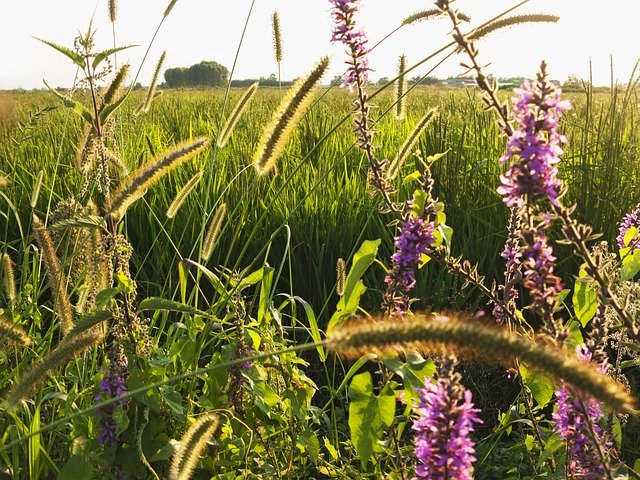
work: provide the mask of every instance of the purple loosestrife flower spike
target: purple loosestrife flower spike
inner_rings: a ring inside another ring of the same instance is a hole
[[[512,116],[519,127],[509,139],[506,153],[501,159],[501,164],[516,158],[505,174],[500,177],[502,184],[498,190],[507,205],[521,207],[524,203],[524,196],[530,205],[546,198],[554,205],[558,205],[558,198],[562,185],[561,180],[556,177],[559,157],[563,152],[561,145],[566,142],[566,138],[557,132],[559,120],[563,112],[571,108],[569,101],[560,101],[560,90],[546,81],[545,65],[543,62],[536,83],[526,81],[521,88],[514,91],[521,96],[514,98],[514,107]]]
[[[391,256],[392,266],[385,280],[388,286],[384,301],[385,306],[396,313],[403,315],[408,311],[409,303],[408,295],[415,285],[415,268],[422,264],[421,256],[428,253],[435,240],[433,223],[409,213],[402,223],[402,229],[400,235],[395,237],[395,253]]]
[[[358,9],[358,0],[329,0],[333,6],[331,10],[331,15],[333,19],[333,25],[331,43],[339,42],[344,44],[347,48],[351,58],[347,62],[348,68],[343,78],[343,86],[348,86],[350,89],[357,85],[361,87],[366,84],[370,69],[368,65],[368,61],[366,57],[368,50],[367,44],[368,40],[363,30],[356,29],[356,25],[354,19],[354,15]]]
[[[588,480],[600,479],[605,477],[605,466],[601,464],[596,445],[591,435],[589,424],[595,437],[595,441],[606,451],[612,447],[611,441],[607,439],[597,422],[603,418],[600,402],[592,398],[581,399],[573,397],[565,386],[556,392],[557,404],[557,409],[552,416],[555,424],[554,429],[567,443],[567,471],[569,478],[578,478]],[[592,359],[592,353],[587,350],[586,345],[576,347],[576,351],[580,359],[589,363]],[[604,375],[609,367],[606,359],[600,366],[600,370]]]
[[[640,204],[638,204],[633,211],[625,215],[625,216],[619,227],[619,234],[617,238],[618,245],[620,249],[627,247],[631,247],[630,254],[638,247],[639,239],[637,238],[632,239],[628,246],[624,244],[624,238],[627,232],[630,228],[634,227],[640,230]]]
[[[479,410],[474,408],[471,402],[472,393],[460,387],[454,379],[439,376],[436,383],[427,382],[424,388],[417,389],[420,397],[420,403],[416,410],[420,417],[414,421],[412,428],[416,431],[415,446],[415,454],[419,463],[416,469],[417,476],[413,480],[472,480],[473,463],[476,459],[474,442],[469,437],[475,423],[483,423],[477,416]]]
[[[116,346],[110,354],[112,358],[109,366],[109,370],[104,376],[100,383],[99,390],[99,394],[94,398],[94,402],[97,403],[110,399],[119,397],[127,393],[127,389],[125,384],[128,377],[128,361],[126,356],[120,346]],[[121,440],[116,432],[116,423],[113,415],[118,407],[124,407],[127,400],[119,400],[104,407],[97,408],[95,414],[99,418],[100,428],[100,432],[97,439],[100,444],[110,446]]]

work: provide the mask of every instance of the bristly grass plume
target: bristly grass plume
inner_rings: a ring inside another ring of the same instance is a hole
[[[469,40],[474,41],[481,39],[496,30],[520,24],[543,23],[555,23],[559,21],[560,17],[548,14],[525,14],[502,18],[501,18],[473,31],[468,37]],[[460,18],[459,13],[457,18]]]
[[[226,214],[227,209],[226,204],[223,203],[217,208],[209,225],[202,246],[202,253],[201,257],[204,261],[208,261],[212,254],[215,247],[217,238]]]
[[[189,179],[189,180],[182,188],[176,196],[172,202],[167,210],[166,215],[169,218],[174,218],[176,214],[194,188],[196,187],[203,175],[203,172],[198,172]]]
[[[20,379],[8,392],[3,403],[3,407],[9,410],[15,409],[21,401],[31,398],[38,387],[47,380],[49,373],[61,367],[73,358],[79,356],[99,343],[103,338],[101,327],[98,325],[89,330],[83,332],[76,335],[70,335],[66,337],[51,351],[42,358],[37,360]]]
[[[264,130],[255,155],[253,163],[257,171],[261,175],[273,170],[279,157],[282,153],[291,133],[301,117],[311,103],[313,90],[329,66],[329,58],[325,55],[307,76],[298,80],[291,88],[280,104],[273,116],[271,121]]]
[[[62,270],[59,258],[58,258],[54,244],[49,232],[45,227],[44,223],[33,213],[34,236],[41,251],[43,264],[51,285],[51,289],[55,305],[55,309],[61,328],[63,336],[70,332],[74,325],[73,312],[69,297],[67,279]]]
[[[205,150],[210,143],[210,139],[206,137],[199,137],[192,141],[182,143],[165,152],[138,169],[111,194],[107,204],[107,212],[114,214],[117,218],[121,218],[131,204],[143,196],[147,190],[169,172]]]
[[[210,412],[203,415],[194,423],[189,428],[180,441],[180,446],[173,458],[169,474],[169,480],[186,480],[190,479],[209,440],[219,427],[219,420],[216,414]]]
[[[14,305],[13,304],[16,298],[16,293],[15,274],[12,261],[10,256],[6,253],[2,253],[0,257],[0,267],[2,270],[3,287],[4,287],[5,294],[10,305]]]
[[[139,107],[136,112],[136,114],[140,114],[148,112],[151,106],[152,102],[157,96],[156,91],[158,79],[162,70],[162,68],[166,55],[166,51],[164,51],[160,57],[156,65],[149,88],[147,94],[143,103]]]
[[[416,143],[433,118],[437,110],[434,108],[425,115],[422,118],[416,125],[411,132],[399,150],[396,156],[386,169],[386,176],[389,180],[396,178],[409,156],[412,152]]]
[[[248,88],[235,106],[221,130],[217,139],[217,146],[222,149],[227,143],[237,124],[240,118],[245,111],[258,89],[259,82],[255,82]]]
[[[31,346],[33,342],[26,332],[5,315],[5,311],[0,308],[0,344],[5,342],[26,347]]]
[[[283,57],[283,45],[281,27],[279,13],[275,11],[272,16],[272,29],[273,39],[274,57],[277,63],[278,69],[278,77],[279,85],[281,82],[281,64]]]
[[[381,318],[366,322],[352,322],[335,327],[327,339],[327,343],[340,357],[355,358],[371,353],[385,356],[392,352],[403,352],[415,349],[427,352],[442,354],[448,352],[473,354],[478,357],[493,361],[505,362],[516,358],[543,372],[563,380],[578,390],[599,399],[616,411],[634,413],[635,399],[619,384],[609,377],[603,375],[595,368],[580,361],[557,348],[532,341],[505,330],[487,327],[465,315],[430,315],[416,314],[402,322]],[[496,352],[500,352],[500,358],[490,358]]]
[[[406,63],[406,55],[402,54],[399,58],[398,65],[398,70],[396,84],[396,119],[400,120],[404,118],[406,106],[405,96],[406,88],[406,80],[405,75]]]

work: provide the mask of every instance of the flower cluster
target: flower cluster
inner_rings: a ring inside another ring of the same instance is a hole
[[[569,101],[560,101],[560,91],[546,80],[545,64],[542,68],[535,83],[525,82],[522,88],[514,90],[521,96],[514,99],[514,109],[512,115],[519,127],[509,139],[506,153],[501,160],[502,164],[516,157],[518,160],[512,164],[506,174],[500,177],[502,185],[497,189],[508,206],[523,206],[525,196],[530,204],[546,198],[555,206],[563,183],[556,176],[559,157],[563,152],[561,145],[567,139],[557,131],[559,120],[563,112],[571,108]]]
[[[408,294],[416,284],[415,273],[415,268],[421,264],[421,256],[428,253],[435,240],[434,233],[434,224],[410,213],[402,223],[401,233],[395,239],[394,245],[396,250],[392,257],[392,267],[385,279],[388,287],[384,297],[384,303],[386,307],[393,310],[397,313],[404,314],[408,310],[409,302]]]
[[[624,238],[627,232],[630,228],[634,227],[640,230],[640,204],[638,204],[633,211],[625,215],[625,216],[619,227],[619,233],[617,240],[619,248],[631,247],[631,253],[637,248],[640,240],[637,238],[632,239],[629,245],[625,245]]]
[[[427,382],[424,388],[419,389],[420,403],[416,410],[420,415],[411,428],[416,431],[415,454],[420,464],[416,468],[417,479],[442,480],[471,480],[475,458],[474,442],[469,437],[475,423],[483,423],[477,416],[479,410],[474,408],[471,399],[472,395],[469,390],[463,390],[454,380],[440,375],[436,383]]]
[[[563,289],[562,280],[554,272],[556,258],[553,254],[553,248],[549,245],[542,226],[535,229],[524,231],[523,235],[526,245],[523,251],[523,262],[525,279],[522,284],[528,289],[531,298],[533,308],[541,314],[545,320],[551,320],[551,314],[555,306],[559,294]]]
[[[342,85],[351,88],[355,86],[363,86],[367,83],[368,73],[371,70],[368,65],[368,61],[366,57],[368,50],[367,44],[368,40],[364,31],[356,29],[356,25],[354,19],[354,15],[358,9],[358,0],[329,0],[333,6],[331,12],[333,23],[331,42],[339,42],[344,44],[348,49],[351,59],[347,61],[348,69],[344,76]]]
[[[605,475],[604,468],[597,452],[597,446],[594,441],[607,451],[611,446],[611,442],[606,439],[601,427],[597,423],[603,416],[599,401],[592,398],[582,399],[573,397],[566,387],[556,391],[557,409],[553,414],[555,425],[554,429],[567,443],[567,473],[570,478],[579,478],[589,480],[602,479]],[[577,348],[578,357],[586,362],[591,361],[592,355],[584,345]],[[604,375],[609,367],[606,360],[600,366],[600,370]]]
[[[120,397],[127,393],[126,387],[128,360],[120,346],[115,348],[115,353],[111,352],[111,362],[109,366],[109,370],[104,376],[100,383],[99,389],[100,393],[94,398],[94,402],[97,403],[111,399]],[[119,407],[124,407],[126,400],[118,400],[108,405],[98,408],[95,412],[99,419],[100,423],[100,432],[97,439],[100,444],[109,446],[121,441],[116,430],[116,423],[114,414]]]

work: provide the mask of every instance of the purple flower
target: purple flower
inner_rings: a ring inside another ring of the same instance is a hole
[[[420,403],[416,410],[420,415],[411,428],[416,431],[415,452],[419,464],[416,468],[417,479],[442,480],[456,479],[465,480],[472,478],[473,468],[472,462],[476,461],[474,443],[469,437],[475,423],[483,423],[477,416],[479,410],[474,408],[471,399],[472,395],[470,391],[449,387],[447,379],[439,378],[435,384],[427,382],[424,388],[419,389]],[[451,393],[459,392],[458,396]]]
[[[600,402],[592,398],[574,398],[565,386],[556,392],[557,409],[552,416],[555,424],[554,429],[567,443],[567,473],[570,478],[579,478],[589,480],[604,478],[604,467],[601,463],[597,451],[597,447],[594,443],[589,430],[590,424],[597,443],[607,450],[611,447],[611,442],[606,438],[597,422],[603,418]],[[577,347],[578,357],[587,362],[591,361],[592,355],[583,344]],[[600,371],[605,374],[609,365],[606,360],[600,365]]]
[[[522,254],[519,249],[518,245],[515,245],[507,243],[504,248],[503,252],[499,255],[506,260],[506,268],[508,269],[513,266],[517,266],[521,264],[521,260]]]
[[[633,211],[625,215],[625,216],[619,227],[619,234],[617,238],[618,245],[620,249],[627,247],[631,247],[630,254],[637,248],[637,246],[640,241],[637,237],[632,239],[629,244],[630,245],[625,245],[624,238],[627,232],[630,228],[634,227],[640,230],[640,204],[638,204]]]
[[[333,19],[333,25],[331,43],[339,42],[344,44],[347,48],[351,58],[347,61],[348,69],[344,76],[342,85],[351,88],[357,85],[361,87],[366,84],[368,73],[370,70],[366,56],[368,49],[367,45],[368,41],[364,31],[356,29],[356,25],[354,19],[354,15],[358,9],[358,0],[329,0],[333,6],[331,10],[331,15]]]
[[[543,68],[535,84],[525,80],[523,87],[514,91],[521,96],[514,99],[514,108],[512,115],[519,127],[512,135],[508,142],[506,154],[501,158],[501,164],[516,158],[505,174],[500,177],[502,184],[497,190],[504,198],[504,202],[509,206],[523,206],[525,196],[529,204],[548,198],[551,203],[556,205],[562,183],[556,176],[559,157],[563,152],[561,145],[567,138],[557,133],[558,123],[563,112],[571,108],[569,101],[560,101],[560,91],[546,81],[546,73]]]
[[[416,284],[415,273],[415,268],[422,264],[421,256],[428,253],[434,242],[434,224],[410,213],[402,223],[402,229],[400,235],[395,238],[394,246],[396,251],[391,257],[392,267],[385,279],[388,286],[387,291],[384,296],[384,304],[398,313],[403,314],[408,310],[408,294]]]
[[[99,386],[100,393],[94,398],[94,402],[97,403],[125,395],[128,391],[126,387],[128,360],[120,348],[116,347],[116,352],[112,354],[114,359],[109,365],[109,370],[102,379]],[[114,417],[114,413],[118,407],[122,407],[126,404],[126,400],[122,399],[110,404],[96,409],[95,413],[99,420],[100,426],[100,432],[97,439],[100,444],[110,446],[120,441],[120,437],[116,433],[116,423]]]
[[[547,242],[547,237],[541,229],[527,231],[523,234],[527,244],[523,253],[523,264],[525,268],[525,279],[522,283],[529,291],[534,309],[546,315],[550,315],[554,309],[557,298],[563,287],[561,279],[554,274],[554,270],[556,258],[553,254],[553,249]]]

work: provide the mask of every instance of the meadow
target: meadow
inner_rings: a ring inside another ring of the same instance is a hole
[[[563,114],[558,128],[540,127],[539,143],[566,136],[557,175],[549,169],[548,198],[534,189],[509,206],[499,189],[512,170],[501,159],[514,146],[513,135],[486,106],[488,93],[497,107],[518,93],[488,88],[408,87],[399,100],[392,83],[382,88],[356,83],[355,89],[316,87],[291,98],[285,88],[258,88],[226,135],[225,130],[246,89],[165,90],[159,96],[126,88],[125,77],[96,86],[88,62],[68,51],[59,50],[90,74],[76,92],[0,92],[0,286],[0,478],[214,478],[472,478],[486,479],[553,478],[640,478],[640,427],[636,415],[639,290],[634,278],[640,268],[638,211],[622,220],[638,204],[640,112],[636,79],[595,92],[590,85],[561,95],[573,104],[570,110],[553,100],[536,115]],[[428,427],[440,400],[445,405],[439,415],[457,415],[444,429],[458,443],[425,452]],[[383,171],[427,114],[432,116],[395,175]],[[411,256],[401,241],[413,227],[421,229],[410,276],[400,254]],[[259,154],[280,130],[288,132],[277,155],[264,161]],[[427,469],[445,454],[454,457],[445,476]],[[505,266],[504,244],[516,245],[519,260]],[[280,107],[287,124],[264,131]],[[552,98],[556,90],[538,79],[536,94]],[[403,116],[396,116],[397,102],[404,102]],[[569,422],[558,420],[573,408]]]

